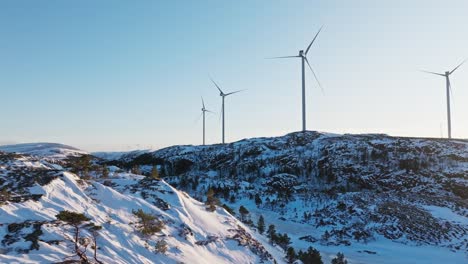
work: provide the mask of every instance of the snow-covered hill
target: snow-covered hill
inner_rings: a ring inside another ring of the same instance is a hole
[[[83,214],[90,219],[87,223],[92,223],[102,227],[97,238],[97,259],[103,263],[261,263],[282,262],[283,254],[281,250],[268,244],[265,239],[254,232],[220,207],[213,212],[206,211],[204,204],[175,189],[162,180],[157,180],[120,171],[113,166],[109,175],[100,175],[97,164],[91,164],[89,171],[80,177],[68,170],[71,161],[62,161],[71,153],[59,151],[60,155],[55,157],[53,149],[66,149],[71,151],[72,156],[80,152],[68,147],[49,144],[45,147],[32,145],[12,146],[2,149],[14,152],[31,153],[36,156],[24,154],[0,152],[0,263],[56,263],[74,259],[72,229],[63,222],[57,220],[56,214],[65,210]],[[138,219],[134,213],[140,210],[155,217],[163,226],[162,230],[144,236],[140,231]],[[92,232],[84,226],[81,231],[80,247],[84,249],[86,244],[88,259],[94,264]],[[168,252],[156,251],[157,242],[166,243]],[[72,161],[89,162],[85,155],[81,161],[79,157]]]
[[[6,145],[0,146],[0,151],[11,153],[15,153],[28,154],[30,155],[57,159],[66,158],[72,156],[79,156],[85,154],[89,154],[86,152],[73,147],[61,144],[53,143],[26,143],[24,144]]]
[[[384,135],[341,135],[307,132],[289,134],[282,137],[249,139],[225,145],[197,146],[176,146],[148,153],[128,153],[108,163],[130,168],[137,166],[146,171],[150,165],[157,165],[166,181],[176,188],[186,191],[194,197],[202,198],[211,187],[221,200],[236,210],[241,204],[251,212],[249,216],[255,223],[259,215],[264,215],[267,224],[274,224],[278,232],[287,233],[291,238],[291,245],[297,250],[312,246],[320,250],[325,261],[338,251],[343,251],[352,263],[468,263],[468,140],[457,140],[391,137]]]

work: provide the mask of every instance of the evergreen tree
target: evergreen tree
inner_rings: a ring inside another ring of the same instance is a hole
[[[288,246],[291,242],[290,241],[290,237],[285,233],[281,235],[281,234],[276,235],[275,240],[276,243],[282,248],[286,250]]]
[[[155,164],[152,168],[151,173],[151,178],[156,179],[160,179],[159,173],[156,165]]]
[[[211,188],[209,188],[207,192],[206,197],[205,205],[207,205],[206,209],[211,212],[212,212],[216,210],[216,205],[219,205],[219,199],[216,197],[215,196],[214,190]]]
[[[242,204],[239,208],[239,212],[241,217],[241,221],[243,221],[247,220],[247,215],[248,217],[249,212]]]
[[[260,234],[263,234],[265,230],[265,223],[264,218],[261,214],[260,216],[257,223],[257,228]]]
[[[158,219],[157,217],[150,213],[146,213],[141,209],[136,210],[138,211],[132,211],[133,214],[138,218],[138,222],[137,229],[144,235],[152,235],[156,233],[161,231],[164,227],[165,225],[163,221]]]
[[[286,258],[289,264],[290,263],[294,263],[294,262],[297,258],[297,256],[293,247],[289,247],[287,250],[286,254]]]
[[[267,231],[268,238],[270,239],[270,242],[274,242],[276,239],[276,229],[274,225],[272,224],[270,224]]]
[[[100,230],[102,230],[102,226],[96,225],[94,223],[90,223],[91,224],[87,225],[87,228],[90,232],[92,236],[93,242],[93,244],[92,249],[94,250],[94,254],[93,255],[96,262],[100,264],[103,264],[103,262],[99,260],[98,261],[97,254],[98,245],[97,242],[97,238],[99,235]]]
[[[106,165],[103,165],[102,169],[102,173],[101,177],[105,179],[109,177],[109,170]]]
[[[255,203],[257,206],[257,207],[262,204],[262,200],[259,194],[257,192],[255,195]]]
[[[298,258],[304,263],[302,264],[323,264],[323,262],[319,251],[314,248],[310,247],[309,247],[307,251],[305,252],[300,251],[298,254]]]
[[[0,191],[0,204],[1,206],[4,202],[5,203],[11,199],[11,192],[8,190],[6,186],[4,186]]]
[[[86,246],[83,250],[79,244],[80,236],[80,231],[84,224],[90,220],[90,219],[81,213],[77,213],[65,210],[66,211],[60,211],[56,216],[57,219],[69,225],[73,228],[73,235],[74,251],[76,255],[80,258],[81,262],[87,263],[89,262],[86,255]]]
[[[346,264],[348,263],[344,256],[344,254],[340,252],[338,252],[336,257],[333,259],[332,260],[331,264]]]

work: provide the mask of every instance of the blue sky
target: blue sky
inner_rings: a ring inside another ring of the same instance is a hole
[[[464,0],[440,1],[417,0],[405,1],[168,1],[18,1],[0,2],[0,83],[2,99],[0,106],[0,143],[25,142],[59,142],[90,150],[123,150],[148,147],[157,148],[178,144],[201,144],[200,96],[204,96],[207,108],[219,114],[221,99],[209,79],[210,75],[227,91],[248,89],[226,99],[226,140],[231,141],[252,137],[281,135],[301,129],[300,60],[265,60],[272,56],[296,55],[299,49],[305,49],[320,26],[324,24],[324,29],[309,53],[309,59],[325,88],[323,94],[307,71],[307,129],[338,133],[385,133],[397,136],[446,136],[446,112],[444,78],[417,72],[421,69],[440,72],[452,69],[468,56],[468,15],[468,2]],[[453,97],[453,137],[468,138],[468,64],[452,75]],[[221,139],[221,123],[217,114],[207,117],[207,143],[218,143]]]

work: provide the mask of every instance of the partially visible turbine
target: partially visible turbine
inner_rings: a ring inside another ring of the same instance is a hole
[[[302,64],[302,131],[306,131],[306,111],[305,80],[305,64],[306,62],[311,71],[314,77],[322,91],[323,91],[322,85],[321,84],[316,74],[312,68],[307,58],[307,55],[312,45],[315,41],[321,31],[323,27],[323,25],[316,34],[315,36],[307,48],[305,52],[302,50],[300,50],[298,55],[294,56],[290,56],[274,57],[268,59],[272,59],[291,58],[301,58]]]
[[[447,106],[447,112],[448,132],[448,138],[450,139],[452,138],[451,133],[451,114],[450,103],[451,85],[449,76],[455,72],[458,68],[464,64],[467,60],[465,58],[465,60],[452,70],[451,71],[447,71],[444,73],[438,73],[434,72],[426,71],[423,70],[422,72],[431,74],[441,76],[446,78],[446,88]]]
[[[202,102],[202,107],[201,109],[203,117],[203,145],[205,145],[205,114],[206,112],[213,113],[212,111],[206,109],[204,102],[203,97],[201,98]]]
[[[225,97],[245,90],[240,90],[228,93],[224,93],[219,86],[214,80],[210,78],[213,83],[219,91],[222,98],[222,110],[221,108],[222,116],[222,142],[224,145],[225,141],[225,106],[224,108]]]

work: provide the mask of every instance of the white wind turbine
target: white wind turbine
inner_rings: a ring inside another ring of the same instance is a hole
[[[292,56],[274,57],[269,59],[288,58],[301,58],[302,64],[302,131],[306,131],[306,111],[305,80],[305,62],[308,65],[314,76],[314,77],[318,84],[321,89],[323,90],[319,80],[318,79],[307,58],[307,55],[312,45],[321,31],[323,27],[321,27],[307,48],[305,52],[302,50],[300,50],[298,55],[294,56]]]
[[[225,97],[242,91],[244,90],[240,90],[228,93],[224,93],[216,82],[212,79],[211,80],[215,86],[216,86],[220,93],[220,95],[222,98],[222,110],[221,108],[222,114],[222,142],[224,145],[225,141],[225,106],[224,108],[225,102]]]
[[[203,98],[201,98],[202,102],[202,107],[201,109],[203,117],[203,145],[205,145],[205,114],[206,112],[213,113],[213,112],[207,109],[206,109]]]
[[[440,76],[445,77],[446,81],[446,90],[447,108],[447,112],[448,132],[448,138],[451,139],[451,118],[450,99],[451,87],[450,78],[449,78],[452,73],[453,73],[461,66],[467,61],[465,60],[452,70],[451,71],[447,71],[444,73],[439,73],[427,71],[421,71],[423,72]]]

